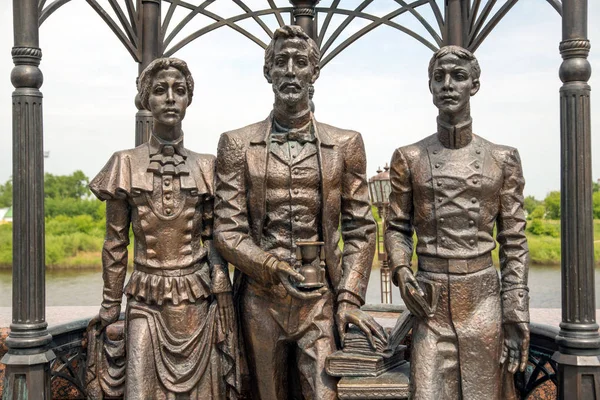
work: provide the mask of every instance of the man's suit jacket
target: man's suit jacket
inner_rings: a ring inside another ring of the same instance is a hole
[[[373,259],[375,244],[375,224],[371,213],[366,176],[366,160],[362,138],[359,133],[316,122],[313,117],[313,123],[317,144],[321,178],[321,221],[328,276],[338,300],[345,297],[344,293],[352,293],[363,305]],[[217,248],[222,256],[244,274],[266,287],[270,285],[270,276],[263,266],[269,254],[260,248],[266,211],[266,180],[272,116],[265,120],[237,130],[223,133],[219,141],[216,172],[215,239]],[[340,232],[344,242],[343,253],[339,248]],[[241,276],[235,278],[238,286]]]

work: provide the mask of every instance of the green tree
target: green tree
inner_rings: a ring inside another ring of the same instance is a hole
[[[10,207],[12,204],[12,193],[13,191],[12,178],[8,180],[7,180],[5,184],[0,184],[0,207]]]
[[[600,180],[599,180],[595,182],[593,182],[593,191],[594,193],[599,192],[600,192]]]
[[[60,199],[61,198],[81,199],[89,195],[88,185],[89,179],[80,169],[69,175],[55,175],[48,173],[45,174],[44,179],[44,189],[46,198]]]
[[[593,194],[593,215],[595,219],[600,219],[600,191],[595,191]]]
[[[532,219],[542,219],[545,217],[546,213],[546,209],[544,205],[543,204],[539,204],[529,215],[529,217]]]
[[[548,194],[544,200],[544,204],[546,208],[547,214],[546,213],[547,218],[552,219],[560,219],[561,215],[560,192],[558,191],[553,191]]]
[[[535,197],[530,195],[530,196],[525,197],[524,202],[524,209],[527,211],[528,215],[532,215],[531,214],[538,206],[542,205],[542,201],[535,199]]]

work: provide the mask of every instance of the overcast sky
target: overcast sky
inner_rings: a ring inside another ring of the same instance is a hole
[[[72,0],[49,18],[41,27],[40,39],[43,56],[41,67],[45,81],[41,89],[44,96],[44,149],[51,153],[45,162],[45,171],[55,174],[69,174],[80,168],[91,179],[116,150],[133,147],[137,64],[105,24],[84,0]],[[526,181],[525,193],[541,198],[560,187],[559,130],[559,81],[561,22],[559,15],[545,0],[520,0],[476,52],[482,69],[481,90],[472,100],[474,132],[493,142],[514,146],[520,150]],[[375,175],[377,167],[389,162],[394,148],[415,142],[435,131],[436,110],[427,87],[427,65],[432,52],[413,38],[391,28],[380,27],[350,46],[323,69],[315,87],[316,118],[320,121],[360,131],[364,139],[368,160],[368,176]],[[186,147],[198,152],[215,153],[220,133],[264,119],[272,108],[272,91],[262,75],[264,50],[232,29],[221,28],[193,42],[174,55],[188,62],[196,83],[193,103],[188,110],[184,125]],[[12,176],[11,82],[12,1],[2,0],[0,4],[0,56],[0,127],[0,183]],[[589,58],[594,70],[590,83],[593,90],[600,86],[600,3],[589,1],[589,34],[593,49]],[[592,91],[592,145],[594,180],[600,177],[600,145],[600,99]],[[397,7],[392,0],[376,0],[367,10],[379,15]],[[227,0],[219,0],[212,7],[213,11],[228,15],[237,7]],[[266,42],[267,37],[254,21],[240,24]],[[207,21],[197,17],[178,39],[205,25]],[[408,13],[399,20],[420,33],[424,31]],[[266,7],[266,0],[247,0],[246,4],[255,9]],[[342,0],[340,5],[353,9],[360,1]],[[365,21],[358,21],[347,28],[351,33],[365,25]],[[177,22],[186,13],[178,11],[173,18]],[[336,17],[329,32],[344,18]],[[109,8],[107,0],[98,0],[104,7]],[[319,6],[325,6],[332,1],[322,0]]]

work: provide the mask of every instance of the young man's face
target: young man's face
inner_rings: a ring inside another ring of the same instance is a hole
[[[290,38],[288,39],[277,39],[274,45],[274,53],[272,65],[266,73],[270,78],[276,102],[282,102],[288,106],[292,106],[304,101],[308,104],[309,98],[309,90],[310,86],[316,79],[318,75],[318,67],[316,67],[310,62],[309,53],[309,46],[306,40],[299,38]]]
[[[475,94],[479,89],[479,80],[474,80],[472,76],[472,68],[471,61],[460,58],[453,54],[447,54],[435,62],[432,75],[430,82],[430,89],[433,96],[433,103],[442,113],[453,116],[460,113],[468,108],[471,96]]]
[[[189,102],[187,85],[184,75],[176,68],[171,67],[165,70],[160,70],[153,79],[150,94],[148,101],[149,107],[155,120],[165,125],[174,126],[179,125],[185,116],[186,110]]]

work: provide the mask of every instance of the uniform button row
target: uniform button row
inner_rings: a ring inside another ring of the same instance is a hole
[[[167,193],[166,195],[165,193],[165,198],[166,200],[170,200],[172,197],[173,196],[169,193]]]
[[[475,225],[475,221],[474,220],[470,220],[469,222],[469,226],[471,226],[471,227]],[[443,224],[445,222],[445,218],[441,217],[439,220],[439,222]]]

